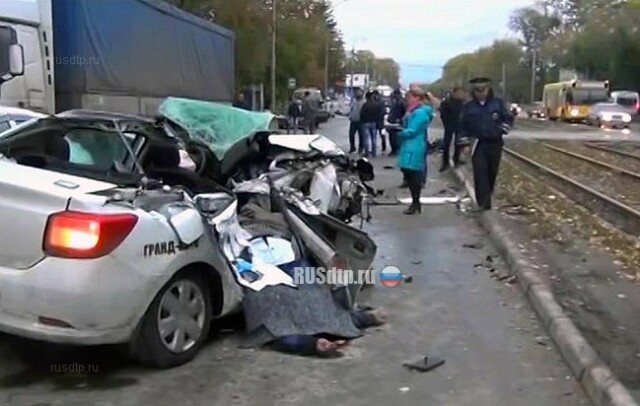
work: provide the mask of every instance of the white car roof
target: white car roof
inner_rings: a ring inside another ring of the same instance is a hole
[[[39,118],[46,117],[46,114],[35,112],[31,110],[14,107],[0,106],[0,115],[10,115],[27,116],[35,118]]]
[[[633,97],[640,98],[640,93],[632,91],[613,91],[611,94],[612,96],[617,97],[623,97],[625,96],[630,97],[628,96]]]

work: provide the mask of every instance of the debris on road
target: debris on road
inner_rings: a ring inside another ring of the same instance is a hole
[[[463,246],[464,248],[475,249],[480,249],[484,248],[484,244],[477,242],[473,243],[464,243]]]
[[[413,281],[413,276],[404,276],[403,281],[403,282],[408,283],[412,283]]]
[[[445,364],[445,359],[434,356],[427,356],[422,359],[416,362],[408,363],[401,364],[406,368],[412,371],[424,372],[428,372]]]
[[[452,203],[457,203],[461,200],[460,197],[454,196],[450,197],[420,197],[420,203],[424,205],[438,205]],[[402,204],[407,205],[411,204],[412,200],[409,196],[405,198],[398,198],[398,201]]]
[[[545,347],[549,346],[549,337],[543,336],[539,336],[535,338],[536,343],[540,345]]]

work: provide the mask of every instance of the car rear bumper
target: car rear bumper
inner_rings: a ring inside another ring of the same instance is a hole
[[[88,345],[116,344],[127,342],[132,335],[134,329],[130,326],[125,326],[117,328],[101,330],[80,330],[68,328],[56,327],[45,325],[38,322],[37,318],[24,315],[12,315],[5,312],[0,312],[0,332],[31,339],[61,344]]]
[[[0,267],[0,331],[18,336],[52,342],[85,345],[122,343],[129,340],[153,296],[165,280],[158,277],[144,277],[124,264],[108,256],[100,259],[83,261],[46,258],[29,270],[17,270]]]
[[[607,121],[602,121],[601,124],[603,127],[610,128],[628,128],[630,124],[629,122],[625,122],[621,120],[611,120]]]

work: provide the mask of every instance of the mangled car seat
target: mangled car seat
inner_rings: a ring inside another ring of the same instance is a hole
[[[165,145],[153,145],[147,153],[147,165],[145,165],[145,172],[151,178],[162,181],[164,184],[172,186],[182,186],[186,188],[194,194],[210,192],[220,190],[220,186],[212,180],[207,179],[194,172],[180,166],[180,153],[177,147],[173,145],[163,144]]]

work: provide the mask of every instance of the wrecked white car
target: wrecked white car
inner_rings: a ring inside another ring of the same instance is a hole
[[[304,257],[318,266],[369,269],[377,250],[370,237],[322,211],[304,192],[291,187],[291,182],[270,178],[254,182],[248,189],[247,179],[237,184],[237,194],[217,183],[245,165],[215,158],[202,143],[186,143],[167,135],[167,124],[116,114],[77,111],[44,118],[7,132],[0,142],[0,331],[39,340],[80,345],[126,343],[135,357],[146,364],[162,367],[179,365],[192,359],[203,345],[213,320],[237,309],[242,299],[242,287],[257,290],[270,285],[291,283],[279,266],[292,259]],[[335,287],[336,296],[341,296],[347,307],[362,286]],[[281,254],[275,259],[264,253],[276,250]]]
[[[253,113],[227,107],[219,104],[186,99],[168,98],[160,108],[161,118],[159,122],[169,134],[180,140],[198,161],[198,171],[202,176],[243,191],[247,191],[270,178],[278,189],[288,186],[297,189],[316,202],[321,211],[349,223],[355,215],[364,219],[369,219],[368,200],[373,190],[364,183],[374,179],[373,166],[364,158],[354,159],[341,150],[334,142],[321,135],[285,135],[275,132],[274,116],[268,113]]]

